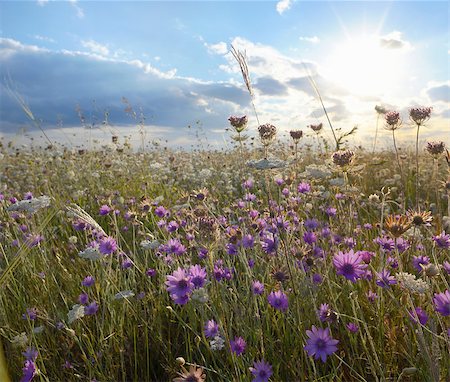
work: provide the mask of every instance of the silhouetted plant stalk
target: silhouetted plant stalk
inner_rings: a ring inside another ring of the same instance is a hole
[[[418,107],[416,108],[411,108],[409,114],[411,120],[415,123],[417,127],[416,134],[416,191],[415,189],[416,195],[416,210],[419,206],[419,152],[418,148],[419,134],[420,127],[430,118],[432,109],[431,107]]]
[[[374,141],[373,145],[372,154],[375,152],[377,140],[380,115],[385,115],[387,111],[386,110],[384,107],[376,105],[375,108],[375,110],[377,113],[376,127]]]
[[[402,194],[404,194],[404,189],[405,185],[403,171],[400,160],[398,148],[396,142],[395,135],[395,131],[400,127],[402,123],[399,112],[395,111],[385,112],[385,129],[392,131],[393,142],[396,158],[397,163],[399,170],[401,178],[402,186]]]
[[[249,73],[245,51],[243,52],[236,49],[232,44],[230,50],[233,56],[239,65],[242,76],[247,89],[250,95],[252,107],[257,121],[258,127],[260,124],[258,116],[254,102],[254,94],[251,82],[250,74]]]
[[[295,158],[297,161],[298,157],[298,144],[300,140],[303,136],[303,131],[301,130],[291,130],[290,133],[290,135],[294,142],[295,152]]]
[[[432,182],[435,189],[435,195],[438,213],[440,215],[439,190],[438,171],[438,160],[440,156],[444,153],[445,149],[445,143],[441,141],[433,141],[427,142],[426,151],[432,156],[433,162]],[[447,152],[448,154],[448,149]]]

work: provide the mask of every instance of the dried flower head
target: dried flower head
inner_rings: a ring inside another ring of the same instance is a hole
[[[228,120],[233,128],[239,133],[243,131],[246,127],[248,122],[248,119],[246,115],[240,117],[234,116],[230,116],[228,119]]]
[[[385,128],[388,130],[395,130],[399,128],[401,124],[401,120],[399,112],[395,111],[390,111],[385,113]]]
[[[271,142],[275,137],[277,131],[275,126],[268,123],[267,124],[261,125],[258,127],[258,131],[262,142],[265,146],[269,145]]]
[[[303,131],[301,130],[291,130],[290,133],[291,138],[293,139],[295,143],[299,143],[298,142],[303,136]]]
[[[409,113],[410,119],[418,125],[421,125],[430,118],[432,109],[431,107],[418,107],[416,108],[411,108]]]
[[[386,108],[384,108],[384,107],[380,105],[376,105],[375,107],[375,111],[379,114],[386,114],[387,112]]]
[[[314,125],[314,124],[309,125],[309,126],[313,131],[317,133],[321,131],[323,127],[323,124],[321,123],[317,124]]]
[[[181,375],[180,376],[173,379],[173,382],[204,382],[206,379],[206,375],[204,372],[203,368],[192,365],[189,368],[189,372],[182,364],[181,366],[182,372],[177,374]]]
[[[411,292],[412,293],[423,294],[429,289],[429,285],[425,281],[421,279],[416,279],[416,276],[405,272],[400,272],[395,275],[395,277],[401,287]]]
[[[389,215],[386,220],[385,224],[385,228],[392,236],[397,238],[399,237],[403,234],[410,228],[412,223],[410,218],[408,216],[400,215]]]
[[[432,142],[427,142],[426,150],[432,155],[434,156],[438,156],[444,152],[445,148],[445,143],[441,141],[430,141]]]
[[[332,156],[333,163],[341,167],[344,167],[350,165],[354,157],[354,152],[350,150],[340,150],[335,152],[334,152]]]
[[[430,223],[433,219],[432,215],[431,217],[431,212],[427,211],[422,212],[420,211],[408,210],[407,212],[407,216],[410,220],[413,225],[418,226]]]

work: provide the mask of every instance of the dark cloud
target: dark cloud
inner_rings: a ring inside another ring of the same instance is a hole
[[[438,85],[430,88],[426,91],[428,95],[432,101],[437,101],[450,102],[450,85],[448,84],[441,84],[443,85]]]
[[[288,90],[287,86],[277,80],[267,76],[258,78],[257,83],[253,86],[257,89],[261,91],[263,95],[275,96],[279,96],[286,95]]]
[[[331,106],[326,106],[326,110],[332,121],[339,121],[343,120],[348,117],[349,113],[348,109],[345,106],[343,102],[337,99],[331,99],[330,101],[334,104]],[[324,117],[325,115],[323,108],[318,108],[313,110],[309,116],[310,117],[318,119]]]
[[[342,88],[332,83],[332,82],[317,74],[311,77],[319,91],[323,99],[329,98],[334,95],[338,95],[342,96],[350,94],[349,92]],[[306,76],[302,77],[298,77],[290,79],[287,83],[289,86],[301,91],[312,97],[316,97],[316,93],[310,79]]]
[[[29,49],[13,41],[2,39],[0,43],[0,70],[2,78],[8,77],[12,80],[2,84],[0,103],[0,132],[11,132],[27,123],[27,117],[15,99],[8,95],[7,86],[25,100],[36,117],[41,120],[44,126],[54,126],[59,118],[67,126],[81,125],[76,110],[78,104],[82,110],[87,122],[101,123],[105,109],[109,111],[111,123],[116,125],[132,123],[131,117],[124,112],[125,106],[121,101],[122,97],[127,97],[132,106],[137,110],[141,107],[147,118],[148,122],[156,125],[181,128],[200,119],[207,130],[211,126],[226,126],[228,117],[236,107],[243,108],[249,105],[249,95],[238,87],[227,83],[208,83],[177,77],[170,73],[161,73],[143,63],[102,59],[98,56],[73,52],[53,52]]]

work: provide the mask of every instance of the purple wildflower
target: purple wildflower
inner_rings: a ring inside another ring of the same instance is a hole
[[[158,206],[155,210],[155,215],[161,218],[165,217],[163,216],[168,216],[168,211],[162,206]]]
[[[337,274],[343,276],[352,282],[356,282],[357,279],[361,278],[362,274],[363,276],[368,265],[362,261],[362,257],[358,254],[353,252],[351,249],[348,253],[340,252],[333,257],[333,263],[337,271]]]
[[[26,320],[30,320],[32,321],[36,320],[38,311],[37,310],[36,308],[27,308],[25,313],[22,315],[22,319]]]
[[[178,239],[170,239],[165,247],[165,251],[170,254],[174,254],[179,256],[184,254],[186,252],[186,248],[185,247]]]
[[[28,347],[25,352],[22,353],[26,360],[33,361],[38,357],[38,351],[34,348],[32,347]]]
[[[410,320],[414,323],[417,323],[416,316],[416,314],[418,319],[420,323],[421,324],[425,326],[428,320],[428,316],[424,310],[420,307],[416,307],[415,310],[415,315],[413,310],[409,311],[409,316]]]
[[[268,233],[262,237],[261,241],[261,245],[264,252],[268,254],[276,254],[277,248],[277,241],[276,237],[272,234]]]
[[[302,182],[298,185],[297,189],[298,193],[304,194],[310,192],[311,188],[310,184],[306,182]]]
[[[320,274],[316,273],[312,275],[312,280],[314,284],[321,284],[323,280],[323,278]]]
[[[99,214],[102,216],[104,216],[110,213],[112,209],[108,206],[106,205],[102,205],[99,210]]]
[[[352,322],[351,322],[347,324],[346,327],[351,333],[355,333],[359,330],[359,326],[356,324]]]
[[[167,281],[165,282],[167,289],[175,303],[182,305],[186,304],[188,302],[190,293],[192,292],[194,285],[191,281],[190,277],[184,269],[179,268],[172,273],[172,275],[167,275]]]
[[[122,269],[130,269],[128,268],[132,267],[133,263],[131,259],[127,257],[123,260],[121,265]]]
[[[242,246],[245,248],[253,248],[254,244],[254,237],[250,234],[246,234],[248,235],[244,235],[242,239]]]
[[[439,235],[433,237],[433,240],[439,248],[445,249],[449,249],[450,247],[450,234],[445,234],[444,230],[443,232]]]
[[[287,311],[288,307],[288,298],[286,294],[285,294],[281,291],[277,291],[275,292],[271,292],[268,296],[268,301],[270,305],[274,308],[283,312]]]
[[[391,275],[389,270],[385,269],[384,269],[379,273],[377,273],[377,277],[376,284],[379,286],[383,288],[387,288],[391,285],[396,284],[397,282],[394,276]]]
[[[21,379],[20,382],[29,382],[33,379],[36,374],[36,366],[34,362],[30,360],[26,360],[22,369],[23,374]]]
[[[253,366],[249,368],[251,373],[253,374],[254,378],[251,382],[268,382],[273,373],[271,365],[267,363],[263,360],[259,361],[254,361]]]
[[[449,316],[450,314],[450,291],[446,290],[445,292],[441,293],[435,293],[434,295],[433,302],[435,306],[435,310],[438,312],[443,316]]]
[[[85,315],[95,315],[97,313],[98,309],[98,305],[94,300],[93,302],[86,306],[84,311]]]
[[[89,299],[89,297],[87,293],[84,292],[82,293],[78,296],[78,300],[80,304],[84,305],[88,303]]]
[[[370,290],[369,291],[367,294],[367,297],[370,302],[373,303],[378,297],[378,295],[374,292]]]
[[[262,295],[264,291],[264,284],[257,280],[254,280],[252,284],[252,291],[254,295]]]
[[[318,311],[317,312],[319,318],[321,322],[330,322],[330,323],[335,321],[337,317],[336,313],[332,310],[328,304],[321,304]]]
[[[424,266],[428,265],[430,261],[430,258],[427,256],[413,256],[412,262],[415,269],[419,272],[420,272],[423,270]]]
[[[317,237],[315,233],[311,231],[308,231],[303,234],[303,239],[306,244],[311,245],[317,242]]]
[[[230,340],[230,345],[231,351],[235,353],[238,357],[239,356],[244,353],[246,347],[246,343],[244,339],[241,337],[235,337],[235,339],[231,341]]]
[[[217,336],[219,332],[219,327],[217,323],[213,320],[208,320],[205,325],[204,327],[204,331],[205,337],[209,338],[213,338]]]
[[[200,288],[204,286],[206,282],[207,274],[206,269],[201,267],[200,265],[194,265],[189,268],[189,272],[191,281],[193,284],[195,289]]]
[[[146,275],[146,276],[150,277],[154,277],[156,274],[156,270],[151,268],[149,268],[148,270],[147,268]]]
[[[450,262],[446,261],[443,263],[443,267],[446,272],[446,273],[450,275]]]
[[[99,250],[101,254],[108,255],[114,253],[117,249],[117,244],[114,238],[113,238],[109,236],[102,239],[99,244]]]
[[[90,287],[90,286],[94,285],[95,281],[94,277],[90,276],[86,276],[82,282],[82,286],[86,287]]]
[[[324,363],[326,361],[327,357],[337,351],[337,345],[339,341],[332,338],[328,329],[317,328],[313,325],[311,329],[306,331],[308,337],[307,344],[304,348],[307,352],[309,356],[314,356],[315,360],[320,358]]]

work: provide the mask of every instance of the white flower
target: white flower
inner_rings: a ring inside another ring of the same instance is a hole
[[[77,304],[75,305],[73,305],[71,310],[68,313],[68,323],[71,324],[76,320],[84,317],[85,313],[85,308],[83,305]]]
[[[429,289],[429,285],[425,281],[421,279],[416,279],[416,276],[405,272],[399,272],[395,276],[401,287],[408,290],[413,293],[423,294]]]
[[[247,162],[247,166],[260,170],[270,169],[283,168],[287,166],[287,162],[279,159],[264,159],[260,160],[251,160]]]
[[[222,350],[224,347],[225,342],[224,340],[220,335],[216,335],[213,340],[210,341],[210,344],[211,350]]]
[[[33,213],[37,211],[50,205],[50,197],[46,196],[42,196],[26,200],[21,200],[14,204],[10,205],[7,209],[9,211],[15,211]]]
[[[39,334],[43,332],[44,330],[44,326],[40,325],[42,326],[40,326],[33,328],[33,333],[35,334]]]
[[[191,297],[193,301],[203,304],[207,302],[208,302],[209,297],[207,292],[205,288],[201,288],[197,289],[193,289],[195,290],[193,291]]]
[[[136,294],[130,290],[124,290],[126,291],[121,291],[116,294],[115,293],[114,299],[118,300],[121,299],[133,297]]]
[[[25,347],[28,343],[28,338],[25,332],[23,332],[19,334],[12,338],[11,343],[16,346],[23,347]]]
[[[380,200],[379,196],[376,194],[370,194],[368,198],[369,202],[371,202],[378,203]]]
[[[304,172],[300,174],[300,177],[306,178],[323,179],[328,178],[332,176],[332,172],[331,171],[327,166],[323,165],[320,165],[312,164],[306,167]]]
[[[156,249],[160,246],[160,243],[156,240],[151,241],[149,240],[145,240],[141,241],[140,245],[143,249],[147,250],[151,250]]]
[[[94,261],[102,258],[102,256],[96,247],[88,247],[83,251],[78,253],[78,256],[82,258]]]
[[[329,180],[329,184],[332,186],[343,186],[345,184],[345,180],[342,178],[333,178]]]

